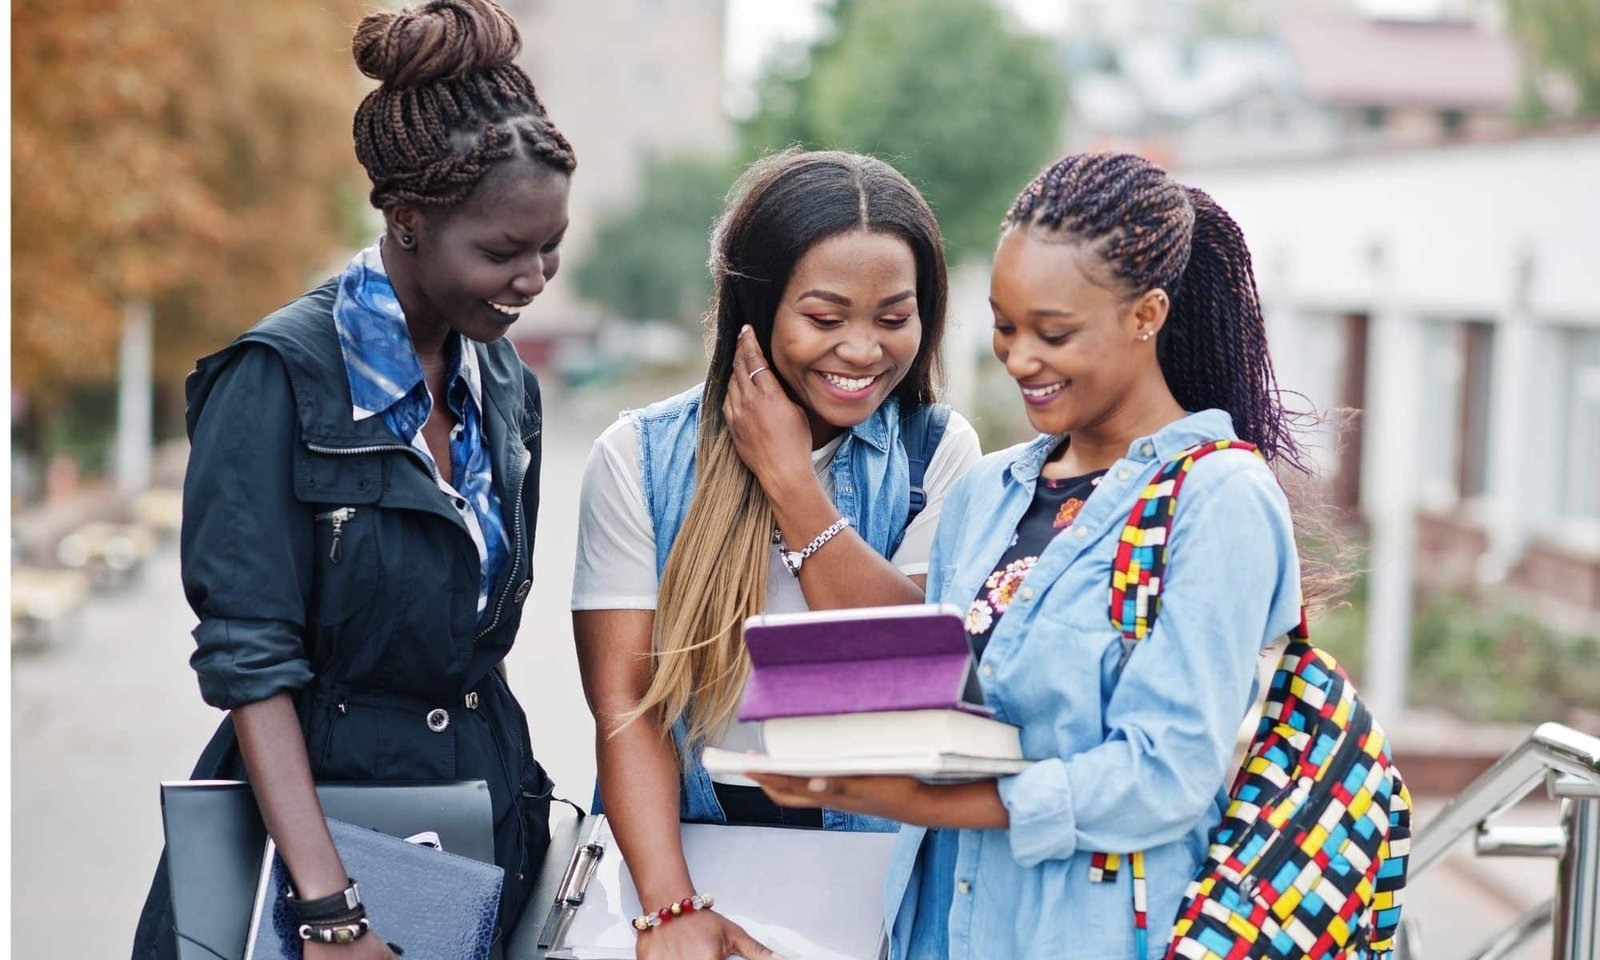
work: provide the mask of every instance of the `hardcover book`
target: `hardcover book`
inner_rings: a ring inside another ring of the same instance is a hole
[[[801,777],[867,776],[911,776],[930,783],[955,783],[1018,774],[1035,762],[1024,759],[1005,759],[934,753],[875,756],[804,758],[797,759],[706,748],[702,755],[703,766],[711,774],[769,773]]]
[[[952,709],[948,710],[916,710],[774,718],[761,723],[762,748],[771,756],[791,759],[933,753],[1020,760],[1022,754],[1018,727],[994,719]]]

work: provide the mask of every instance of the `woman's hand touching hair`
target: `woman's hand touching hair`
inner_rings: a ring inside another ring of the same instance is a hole
[[[751,328],[745,325],[740,334],[722,411],[737,453],[771,500],[780,500],[786,483],[814,481],[811,464],[812,434],[805,411],[788,396],[775,370],[771,369]]]

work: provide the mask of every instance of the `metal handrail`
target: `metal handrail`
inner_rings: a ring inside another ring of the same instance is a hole
[[[1559,856],[1557,894],[1539,920],[1537,907],[1485,945],[1475,957],[1499,957],[1553,922],[1555,928],[1554,953],[1555,960],[1600,960],[1600,815],[1600,739],[1559,724],[1545,723],[1470,785],[1413,837],[1408,874],[1413,878],[1440,859],[1459,841],[1474,834],[1478,854]],[[1562,799],[1561,826],[1545,830],[1490,829],[1488,821],[1521,801],[1542,783],[1548,784],[1551,795]],[[1417,960],[1410,936],[1402,934],[1399,953],[1403,960]]]
[[[1547,779],[1551,770],[1600,784],[1600,739],[1557,723],[1544,723],[1539,726],[1519,745],[1478,778],[1423,827],[1414,838],[1409,869],[1410,875],[1415,876],[1448,851],[1456,842],[1477,831],[1481,824],[1517,804]]]

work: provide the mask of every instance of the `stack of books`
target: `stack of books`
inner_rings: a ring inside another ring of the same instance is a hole
[[[774,773],[797,776],[912,775],[931,782],[962,781],[1020,773],[1030,762],[1023,759],[1018,728],[995,719],[984,702],[960,610],[950,605],[917,605],[757,616],[746,621],[744,637],[754,666],[739,713],[740,722],[760,722],[764,753],[737,753],[708,747],[702,761],[713,774]]]

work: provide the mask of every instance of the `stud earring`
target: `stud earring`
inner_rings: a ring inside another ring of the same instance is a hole
[[[1138,338],[1142,341],[1147,341],[1151,338],[1149,333],[1144,333]]]
[[[415,246],[415,238],[410,234],[402,234],[399,241],[403,248],[409,250]]]

